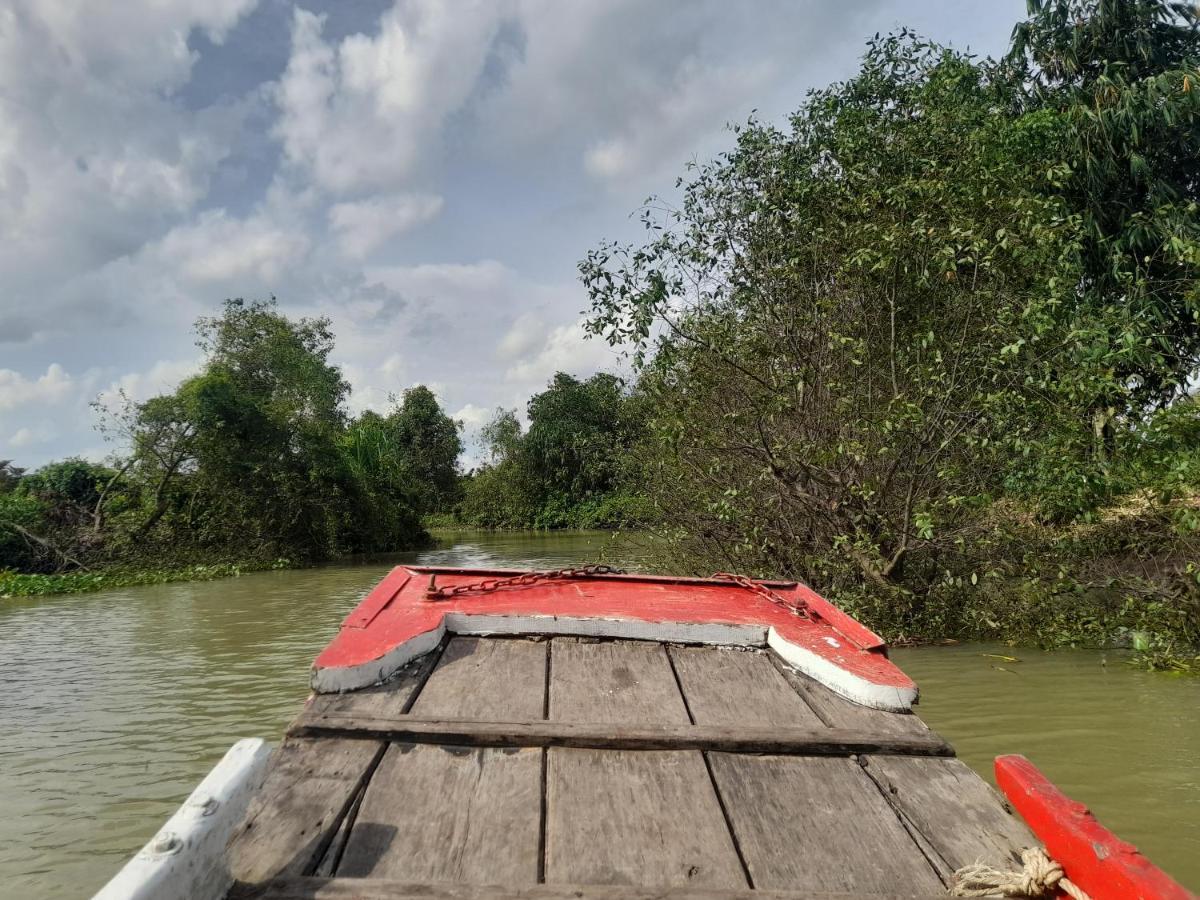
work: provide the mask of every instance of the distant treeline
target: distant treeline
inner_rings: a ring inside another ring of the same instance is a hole
[[[627,393],[618,377],[602,373],[583,381],[559,372],[545,391],[534,396],[527,405],[528,428],[524,431],[515,410],[500,410],[481,433],[487,461],[463,478],[463,500],[454,508],[453,521],[478,527],[497,528],[617,528],[648,524],[652,512],[640,490],[634,446],[644,437],[645,409],[640,397]]]
[[[450,507],[459,498],[457,460],[462,447],[458,427],[425,386],[406,390],[385,416],[370,411],[351,418],[344,408],[349,386],[329,360],[334,341],[327,319],[289,320],[270,302],[230,300],[219,317],[199,320],[197,334],[206,358],[202,373],[183,382],[175,392],[138,403],[126,400],[117,410],[101,409],[102,428],[120,450],[109,465],[75,459],[54,463],[27,474],[0,462],[0,568],[29,572],[54,572],[123,563],[170,567],[204,559],[312,562],[344,554],[405,549],[426,541],[422,517]]]
[[[583,382],[561,373],[527,404],[528,429],[524,431],[515,411],[502,409],[482,432],[483,464],[464,475],[460,473],[461,425],[443,411],[433,393],[422,385],[402,392],[385,416],[369,410],[354,418],[345,411],[349,386],[328,359],[335,342],[327,319],[289,319],[271,302],[229,300],[219,317],[200,319],[196,328],[205,356],[203,371],[168,394],[137,403],[125,399],[116,409],[97,406],[101,427],[118,451],[105,465],[72,458],[27,473],[0,460],[0,568],[27,573],[58,573],[112,567],[180,568],[202,563],[311,563],[349,554],[403,550],[428,542],[427,522],[491,528],[630,527],[647,520],[645,503],[633,488],[631,449],[645,426],[638,405],[615,376],[601,373]]]

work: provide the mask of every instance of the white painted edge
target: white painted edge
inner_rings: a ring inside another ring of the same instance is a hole
[[[839,666],[835,663],[781,637],[775,628],[771,627],[768,632],[767,639],[768,646],[793,667],[840,695],[860,705],[881,710],[895,712],[909,712],[918,695],[917,687],[901,688],[873,683]]]
[[[609,637],[629,639],[748,646],[766,646],[766,629],[761,626],[712,623],[654,622],[632,619],[545,616],[495,615],[450,612],[445,614],[439,627],[423,633],[397,646],[380,658],[357,666],[314,669],[311,676],[311,688],[318,693],[341,693],[368,687],[386,680],[414,659],[431,651],[439,644],[446,632],[471,635],[506,634],[534,634]]]
[[[260,738],[238,740],[201,782],[179,809],[147,844],[94,896],[92,900],[220,900],[232,885],[232,877],[228,870],[225,849],[232,832],[242,819],[252,797],[262,785],[271,748]]]
[[[311,687],[318,693],[340,693],[364,688],[386,680],[411,661],[433,650],[441,641],[446,632],[471,635],[508,634],[532,634],[584,636],[737,646],[770,646],[788,663],[838,694],[860,705],[887,711],[908,712],[917,698],[917,689],[875,684],[800,646],[786,641],[775,629],[749,624],[662,622],[627,619],[536,615],[496,615],[447,612],[438,627],[425,632],[394,648],[380,658],[358,666],[313,669]]]
[[[317,693],[341,693],[360,689],[383,682],[413,660],[435,649],[441,641],[446,631],[444,616],[443,621],[438,627],[422,633],[393,648],[381,657],[357,666],[347,667],[313,668],[310,681],[311,687]]]
[[[474,635],[505,634],[536,634],[607,637],[624,639],[745,646],[765,646],[766,630],[763,626],[716,623],[658,622],[630,619],[535,615],[494,615],[451,612],[444,616],[444,626],[452,633]]]

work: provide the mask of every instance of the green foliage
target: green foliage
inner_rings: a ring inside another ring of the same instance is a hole
[[[1078,302],[1108,326],[1104,338],[1126,350],[1115,364],[1121,389],[1104,398],[1106,406],[1170,401],[1200,361],[1200,226],[1197,214],[1200,191],[1195,164],[1200,155],[1200,13],[1193,5],[1163,0],[1029,0],[1030,19],[1016,26],[1008,62],[1025,84],[1021,101],[1026,107],[1052,111],[1069,125],[1061,158],[1071,171],[1061,193],[1080,218],[1082,276]]]
[[[991,68],[903,33],[872,42],[857,78],[812,95],[785,132],[753,122],[738,131],[736,149],[716,161],[694,167],[680,207],[663,218],[654,204],[644,214],[651,240],[641,247],[602,246],[580,266],[593,303],[592,331],[654,353],[641,372],[662,462],[652,469],[654,496],[669,520],[686,530],[684,552],[745,569],[783,571],[821,582],[843,570],[883,585],[924,569],[970,525],[971,511],[998,491],[1012,440],[1032,434],[1047,412],[1042,387],[1062,377],[1046,356],[1065,339],[1053,313],[1070,286],[1075,246],[1071,219],[1050,190],[1064,172],[1045,162],[1063,138],[1053,116],[999,116],[1005,98]]]
[[[329,359],[335,342],[327,319],[289,319],[271,302],[229,300],[219,316],[198,321],[199,344],[207,356],[202,371],[168,394],[107,410],[101,431],[130,451],[111,468],[69,459],[24,476],[0,497],[0,568],[49,573],[103,566],[105,573],[79,573],[79,584],[103,584],[112,570],[157,573],[162,559],[237,558],[258,566],[282,558],[311,563],[344,553],[402,550],[426,540],[420,516],[453,500],[457,486],[458,425],[447,417],[426,387],[412,388],[386,417],[367,412],[352,422],[345,413],[348,385]]]
[[[445,414],[433,393],[422,384],[405,391],[401,402],[389,416],[386,424],[394,434],[397,454],[406,461],[416,479],[430,488],[429,495],[419,505],[420,512],[443,511],[458,498],[458,481],[457,460],[463,448],[459,433],[461,425]]]
[[[631,526],[646,521],[647,507],[631,483],[628,453],[643,431],[639,401],[626,395],[620,379],[603,372],[583,381],[558,372],[545,391],[533,396],[528,405],[529,428],[524,433],[514,410],[500,410],[481,432],[489,462],[463,481],[464,497],[456,512],[460,521],[479,528],[602,528]]]
[[[50,510],[45,502],[30,494],[18,491],[0,492],[0,570],[11,569],[38,571],[47,565],[45,549],[36,544],[27,534],[36,534],[46,529]]]
[[[14,465],[11,460],[0,460],[0,493],[10,490],[18,483],[25,470]]]
[[[291,561],[282,558],[273,560],[255,560],[244,563],[199,564],[173,568],[151,569],[131,569],[115,568],[99,572],[72,572],[60,574],[26,574],[0,569],[0,599],[89,592],[129,586],[170,583],[181,581],[204,581],[237,576],[263,570],[288,568],[293,565]]]
[[[1185,392],[1200,363],[1200,220],[1195,162],[1200,156],[1196,13],[1188,6],[1151,0],[1058,0],[1033,3],[1005,62],[979,61],[901,32],[871,41],[857,76],[812,94],[783,130],[752,121],[737,129],[734,150],[688,171],[677,204],[652,198],[643,212],[644,243],[599,246],[579,266],[593,306],[588,329],[632,353],[651,428],[633,452],[675,566],[701,572],[715,567],[806,578],[895,636],[1058,636],[1062,643],[1101,641],[1114,630],[1139,630],[1187,645],[1200,641],[1193,583],[1181,574],[1196,561],[1197,414]],[[1116,508],[1149,503],[1144,517],[1121,516],[1120,546],[1099,548],[1078,529],[1108,529]],[[1163,538],[1151,548],[1129,546],[1136,532]],[[1134,573],[1142,552],[1157,560],[1154,574]]]

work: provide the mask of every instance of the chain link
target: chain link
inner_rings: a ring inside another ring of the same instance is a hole
[[[806,601],[802,600],[793,601],[786,599],[773,591],[762,583],[740,575],[722,572],[716,572],[712,578],[728,581],[764,597],[774,603],[781,606],[798,615],[810,615]]]
[[[489,593],[510,587],[527,586],[546,581],[593,577],[611,574],[626,574],[625,570],[601,564],[589,564],[585,566],[538,572],[530,572],[504,578],[493,578],[462,585],[438,587],[436,583],[436,573],[431,575],[430,582],[425,595],[426,599],[432,601],[448,600],[463,594],[472,593]]]

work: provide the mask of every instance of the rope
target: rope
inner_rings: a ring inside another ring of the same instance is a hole
[[[954,883],[951,894],[958,897],[982,897],[999,895],[1003,897],[1032,898],[1054,897],[1059,889],[1076,900],[1091,900],[1087,894],[1066,878],[1061,865],[1050,858],[1044,849],[1035,847],[1022,850],[1021,855],[1023,867],[1020,872],[1006,872],[981,863],[962,867],[954,873]]]

